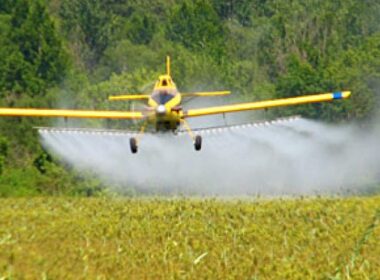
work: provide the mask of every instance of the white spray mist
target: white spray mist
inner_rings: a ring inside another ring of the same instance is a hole
[[[278,123],[269,126],[251,127],[216,133],[203,133],[204,143],[201,152],[194,151],[191,139],[186,135],[146,135],[141,141],[138,154],[131,154],[129,147],[129,139],[126,135],[114,136],[56,132],[40,133],[44,147],[78,169],[94,170],[98,176],[107,182],[121,184],[138,190],[178,194],[211,195],[289,195],[334,194],[347,190],[359,191],[364,187],[380,180],[380,165],[379,132],[362,130],[354,126],[333,126],[305,119],[299,119],[295,121]]]

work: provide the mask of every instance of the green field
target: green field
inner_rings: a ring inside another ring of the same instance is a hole
[[[380,197],[360,198],[234,199],[180,199],[148,198],[139,199],[115,198],[58,198],[0,199],[0,279],[311,279],[380,279],[380,211]]]

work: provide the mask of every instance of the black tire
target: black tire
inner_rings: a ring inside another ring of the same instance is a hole
[[[138,149],[137,142],[136,138],[130,138],[130,147],[131,151],[133,154],[137,153]]]
[[[194,147],[196,151],[200,151],[202,146],[202,137],[199,135],[198,134],[195,138],[194,145]]]

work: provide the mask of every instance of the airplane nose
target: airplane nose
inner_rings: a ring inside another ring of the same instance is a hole
[[[166,113],[166,109],[164,105],[159,105],[156,110],[157,114],[162,115]]]

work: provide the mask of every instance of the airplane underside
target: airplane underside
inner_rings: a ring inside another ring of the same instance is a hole
[[[155,124],[155,128],[156,132],[173,132],[177,131],[180,126],[180,122],[178,121],[157,121]]]

